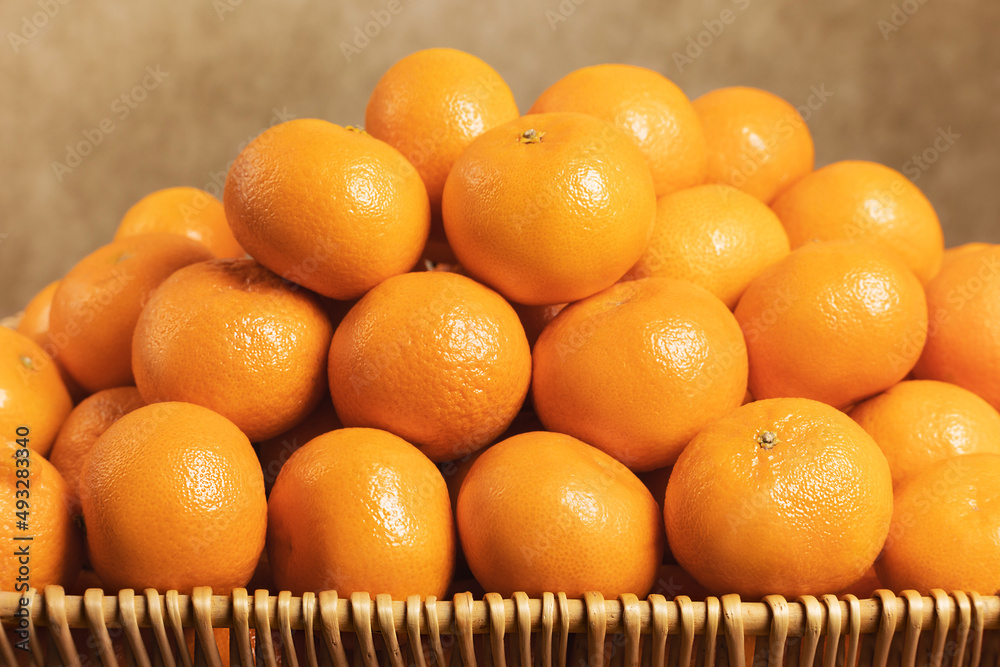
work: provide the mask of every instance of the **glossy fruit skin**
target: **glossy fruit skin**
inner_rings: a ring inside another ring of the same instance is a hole
[[[175,589],[189,595],[194,586],[211,586],[215,594],[224,595],[249,581],[264,547],[267,509],[261,470],[249,441],[232,422],[206,408],[187,403],[167,402],[142,407],[117,420],[96,442],[81,474],[80,491],[90,559],[95,572],[110,590],[155,588],[160,591]]]
[[[66,502],[67,486],[59,472],[42,456],[32,449],[26,458],[17,454],[21,449],[15,441],[14,430],[0,442],[0,531],[0,544],[4,550],[4,557],[0,559],[0,589],[7,591],[27,592],[16,586],[25,584],[19,569],[23,564],[17,555],[23,547],[28,546],[28,584],[39,591],[48,585],[71,586],[78,575],[82,561],[83,547],[80,534],[73,522],[70,505]],[[18,527],[18,512],[27,511],[27,530]],[[28,500],[28,507],[17,507],[18,500]],[[28,470],[28,478],[18,476],[18,470]],[[32,541],[26,542],[15,538],[29,535]],[[30,463],[20,465],[16,462],[25,459]]]
[[[136,387],[119,387],[100,391],[86,398],[69,413],[60,430],[48,457],[53,466],[60,472],[66,482],[68,498],[74,506],[79,506],[79,479],[85,462],[98,438],[114,423],[123,416],[145,405]]]
[[[679,457],[667,485],[664,516],[670,548],[680,564],[713,593],[738,593],[745,599],[758,599],[770,593],[789,597],[840,590],[860,579],[877,557],[888,532],[892,511],[892,483],[888,464],[875,442],[850,418],[830,406],[806,399],[784,398],[758,401],[741,407],[702,429]],[[776,434],[776,444],[767,450],[763,433]]]
[[[708,147],[708,182],[729,184],[768,204],[786,188],[813,170],[814,162],[814,144],[807,125],[797,110],[785,100],[769,92],[755,88],[735,86],[713,90],[694,100],[693,105],[702,122]]]
[[[429,232],[430,216],[427,192],[417,172],[397,150],[365,133],[316,119],[296,119],[269,128],[250,143],[238,156],[229,170],[224,195],[226,215],[235,237],[253,258],[282,277],[328,297],[354,300],[388,277],[408,271],[420,257]]]
[[[572,437],[558,433],[532,432],[514,436],[494,445],[479,457],[463,482],[458,500],[457,523],[465,556],[475,576],[485,589],[508,597],[517,590],[536,598],[546,591],[562,591],[572,598],[589,591],[597,591],[610,598],[629,591],[643,598],[653,584],[661,560],[663,547],[658,506],[642,482],[622,464],[595,448]]]
[[[25,307],[16,329],[20,333],[30,338],[38,345],[44,349],[51,344],[49,336],[49,325],[52,300],[60,281],[53,281],[47,285],[34,296]],[[45,351],[51,355],[58,351],[54,349]]]
[[[20,320],[15,330],[31,339],[38,345],[55,361],[64,384],[75,404],[84,398],[88,392],[78,385],[61,364],[59,360],[60,348],[50,336],[50,316],[52,302],[60,281],[50,283],[36,294],[25,307]]]
[[[132,352],[136,384],[146,402],[181,401],[206,406],[231,420],[253,441],[265,439],[278,435],[304,419],[317,405],[325,390],[325,360],[333,330],[317,296],[291,285],[251,259],[218,259],[189,267],[174,274],[151,297],[136,326]]]
[[[884,165],[866,161],[850,160],[832,163],[803,177],[786,190],[771,204],[784,226],[793,248],[815,240],[862,240],[879,244],[897,253],[925,285],[939,270],[944,247],[943,232],[934,208],[920,190],[901,173]]]
[[[866,242],[831,241],[806,244],[767,269],[751,282],[734,312],[746,338],[750,362],[749,389],[755,398],[802,397],[818,400],[842,408],[891,387],[906,376],[919,356],[927,334],[927,307],[922,287],[912,272],[892,252]]]
[[[6,327],[0,327],[0,434],[0,442],[15,440],[18,427],[25,426],[29,429],[29,448],[43,456],[48,455],[59,429],[72,408],[72,402],[55,363],[36,343],[26,336]]]
[[[142,233],[161,232],[180,234],[200,243],[209,249],[214,256],[222,258],[243,258],[246,253],[233,236],[222,203],[208,192],[192,187],[173,187],[155,191],[145,196],[128,209],[115,232],[115,240]]]
[[[852,408],[849,413],[875,440],[886,455],[896,486],[940,460],[970,453],[1000,453],[1000,414],[984,400],[968,390],[948,383],[926,380],[913,380],[902,382]]]
[[[718,184],[707,184],[678,191],[658,199],[656,222],[649,246],[635,266],[625,276],[626,280],[654,276],[686,280],[703,287],[719,298],[731,309],[735,307],[750,281],[766,268],[786,256],[790,250],[788,238],[777,216],[760,200],[730,186]]]
[[[63,277],[53,299],[50,320],[50,336],[59,349],[59,361],[80,385],[90,393],[109,388],[134,384],[131,356],[131,340],[139,315],[154,289],[181,267],[214,258],[209,250],[199,243],[179,235],[163,233],[151,233],[124,238],[99,248],[83,259]]]
[[[997,510],[997,495],[1000,488],[1000,455],[981,452],[939,461],[906,481],[896,490],[893,518],[885,548],[876,565],[878,576],[885,586],[893,590],[915,590],[925,595],[932,589],[994,592],[1000,588],[1000,517]]]
[[[564,303],[584,298],[615,283],[639,259],[649,240],[655,217],[655,188],[644,158],[634,142],[610,125],[592,116],[576,113],[553,113],[526,116],[486,132],[475,140],[457,160],[446,183],[442,204],[445,230],[453,251],[469,275],[496,289],[508,299],[528,306]]]
[[[318,406],[303,420],[288,430],[272,438],[256,443],[255,447],[264,477],[266,491],[269,494],[283,466],[294,452],[318,436],[343,427],[328,394],[322,398]]]
[[[747,389],[747,351],[737,321],[723,303],[703,289],[690,283],[664,278],[649,278],[619,284],[565,308],[543,331],[533,351],[533,391],[535,410],[548,430],[570,434],[601,449],[637,472],[671,465],[689,440],[706,424],[740,405]]]
[[[344,425],[385,429],[411,442],[433,461],[453,460],[493,442],[508,426],[521,409],[531,380],[531,352],[516,312],[500,295],[468,278],[448,272],[433,271],[407,274],[389,279],[365,295],[349,313],[335,332],[329,355],[329,382],[334,405]]]
[[[368,101],[365,114],[365,128],[368,133],[392,146],[405,156],[418,172],[426,187],[437,236],[444,237],[440,219],[442,194],[447,177],[456,159],[474,139],[487,130],[519,118],[519,112],[510,88],[493,68],[476,56],[451,48],[431,48],[415,52],[399,60],[381,77]]]
[[[929,335],[922,354],[913,371],[916,378],[938,380],[952,383],[973,391],[1000,411],[1000,247],[992,246],[968,254],[960,261],[943,270],[928,284],[926,289],[929,315]]]
[[[461,486],[476,460],[492,445],[518,434],[544,430],[544,427],[533,412],[527,411],[521,411],[505,432],[499,436],[494,443],[451,461],[443,462],[438,465],[448,486],[453,512],[457,514],[457,501]]]
[[[269,500],[268,556],[278,588],[299,595],[306,591],[336,590],[342,598],[356,591],[391,595],[394,600],[405,600],[408,595],[443,597],[451,577],[455,554],[454,524],[445,481],[434,464],[409,443],[385,431],[363,428],[345,428],[319,436],[295,452],[281,470]]]
[[[642,151],[653,177],[657,197],[703,183],[707,173],[708,150],[701,122],[689,99],[678,86],[658,72],[646,68],[623,64],[602,64],[578,69],[566,75],[544,91],[534,103],[528,113],[577,112],[595,116],[611,124],[634,140]]]

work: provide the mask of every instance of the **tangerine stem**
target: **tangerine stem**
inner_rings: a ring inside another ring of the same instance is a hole
[[[763,449],[770,450],[777,444],[777,435],[771,431],[765,431],[758,436],[758,442]]]
[[[531,128],[524,131],[521,136],[522,143],[539,143],[544,133],[538,133],[535,129]]]

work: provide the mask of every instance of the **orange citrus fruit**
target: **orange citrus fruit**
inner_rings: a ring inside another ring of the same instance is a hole
[[[921,283],[893,252],[867,242],[832,241],[806,244],[760,274],[750,284],[734,311],[746,338],[749,355],[749,389],[755,398],[798,397],[811,398],[841,408],[891,387],[907,375],[919,356],[927,334],[927,307]]]
[[[53,298],[50,320],[50,335],[58,350],[58,359],[76,381],[91,393],[103,389],[134,384],[131,359],[131,342],[137,320],[151,292],[175,271],[190,264],[212,259],[211,253],[201,244],[182,236],[164,233],[150,233],[124,238],[99,248],[79,262],[61,281]]]
[[[26,451],[16,442],[15,431],[0,440],[0,538],[4,555],[0,560],[0,590],[25,594],[30,586],[40,592],[49,584],[67,587],[73,584],[80,570],[83,552],[81,536],[74,522],[67,498],[68,488],[60,473],[42,456],[30,449],[26,456],[20,453]]]
[[[795,107],[776,95],[760,89],[736,86],[716,89],[694,100],[693,105],[702,123],[708,147],[708,181],[728,184],[769,203],[785,188],[812,171],[814,164],[814,144],[807,125]]]
[[[316,406],[325,392],[325,365],[333,329],[316,296],[294,287],[251,259],[219,259],[192,266],[177,272],[154,292],[137,323],[132,348],[136,385],[146,402],[183,401],[208,407],[231,420],[253,441],[274,437],[303,420]]]
[[[518,316],[524,329],[529,346],[533,349],[536,342],[542,331],[568,304],[562,304],[531,306],[510,302]]]
[[[476,460],[488,449],[490,445],[486,446],[452,461],[443,462],[438,465],[448,486],[453,512],[457,511],[457,500],[461,486]],[[497,442],[501,441],[518,434],[534,431],[543,431],[544,427],[533,412],[527,411],[521,411],[515,418],[507,430],[497,438]]]
[[[927,286],[929,329],[927,343],[913,371],[915,378],[945,381],[969,389],[1000,410],[1000,245],[967,253],[962,260],[948,265]]]
[[[874,162],[850,160],[830,164],[803,177],[787,189],[771,205],[785,227],[793,249],[814,240],[822,241],[840,239],[871,241],[895,251],[924,284],[940,269],[944,245],[942,228],[932,205],[917,187],[898,171]]]
[[[162,592],[173,588],[186,595],[196,586],[211,586],[216,594],[225,595],[249,581],[264,547],[267,512],[262,474],[250,441],[232,422],[206,408],[186,403],[159,403],[134,410],[114,423],[95,443],[80,475],[80,494],[90,560],[95,572],[110,590],[154,588]]]
[[[283,467],[272,490],[269,503],[268,557],[277,587],[299,596],[306,591],[336,590],[342,598],[356,591],[391,595],[396,601],[414,595],[443,597],[451,577],[455,555],[455,540],[452,514],[445,482],[435,465],[411,444],[387,432],[368,428],[344,428],[319,436],[295,452]]]
[[[968,390],[948,383],[928,380],[903,381],[852,408],[849,413],[873,438],[887,457],[895,486],[938,461],[964,454],[988,452],[1000,454],[1000,413],[984,400]]]
[[[613,284],[639,259],[649,240],[655,217],[655,191],[651,174],[635,142],[609,124],[594,117],[577,113],[553,113],[526,116],[488,131],[473,141],[456,161],[445,186],[443,205],[444,228],[454,253],[469,275],[497,289],[507,298],[526,305],[558,304],[581,299]]]
[[[44,349],[50,345],[49,327],[52,300],[60,281],[55,281],[50,283],[37,293],[26,306],[16,328],[18,332],[30,338],[38,345]],[[58,351],[54,348],[45,350],[52,356]]]
[[[650,278],[619,284],[565,308],[541,333],[533,352],[533,391],[535,410],[548,430],[569,434],[595,446],[637,471],[646,471],[672,464],[690,439],[708,422],[740,406],[747,388],[747,350],[738,324],[725,304],[702,288],[690,283],[663,278]]]
[[[879,579],[875,566],[872,566],[859,580],[842,590],[837,595],[838,598],[851,593],[860,599],[869,599],[874,597],[874,591],[886,588]]]
[[[227,221],[224,207],[220,201],[207,192],[194,187],[171,187],[153,192],[142,198],[125,213],[115,233],[115,240],[142,233],[163,232],[183,235],[204,245],[217,257],[241,258],[246,253],[235,239]]]
[[[752,402],[707,425],[691,442],[675,463],[666,491],[664,516],[670,548],[680,565],[713,593],[736,593],[750,600],[775,593],[789,597],[840,590],[857,581],[872,566],[885,541],[892,513],[892,481],[887,461],[872,438],[850,418],[832,407],[808,399],[784,398]]]
[[[656,223],[649,245],[641,258],[624,278],[633,279],[655,276],[689,281],[703,287],[721,299],[730,309],[734,308],[750,281],[766,268],[789,254],[789,242],[780,221],[770,208],[754,197],[727,185],[709,184],[674,192],[657,200]]]
[[[277,590],[274,584],[273,577],[268,559],[266,548],[262,553],[252,577],[246,588],[249,592],[262,588],[269,590]]]
[[[420,257],[429,233],[430,214],[426,188],[411,164],[393,147],[363,132],[315,119],[297,119],[271,127],[252,141],[236,158],[227,176],[224,198],[226,214],[236,239],[255,259],[282,277],[326,296],[341,299],[355,299],[388,277],[410,270]]]
[[[972,242],[945,249],[942,256],[941,271],[951,263],[962,261],[968,256],[978,251],[990,248],[993,244],[977,242]]]
[[[34,342],[26,336],[6,327],[0,327],[0,443],[14,440],[20,427],[28,428],[28,439],[32,450],[43,456],[47,456],[60,428],[73,407],[72,402],[54,361]]]
[[[410,441],[434,461],[453,460],[490,443],[507,428],[522,407],[530,383],[531,355],[524,331],[513,308],[497,293],[461,275],[435,271],[405,274],[388,279],[365,295],[345,318],[334,334],[329,357],[329,382],[334,405],[343,425],[382,428]]]
[[[404,155],[418,172],[427,189],[436,236],[443,236],[440,219],[441,199],[448,174],[457,158],[474,139],[487,130],[516,119],[519,112],[511,90],[495,70],[476,56],[452,48],[431,48],[414,52],[398,61],[381,76],[368,101],[365,114],[365,129],[373,136],[391,145]]]
[[[660,73],[647,68],[624,64],[603,64],[581,68],[569,73],[545,90],[535,101],[528,113],[575,112],[584,113],[601,118],[634,139],[642,152],[652,174],[657,196],[701,184],[706,176],[708,154],[706,141],[700,120],[690,101],[679,87]]]
[[[644,597],[654,582],[662,554],[662,530],[658,506],[642,482],[622,464],[601,451],[565,434],[531,432],[513,436],[491,447],[475,462],[461,486],[457,506],[457,523],[464,553],[474,575],[485,589],[509,597],[517,590],[537,598],[543,591],[564,592],[570,597],[578,597],[588,591],[598,591],[610,598],[626,592]]]
[[[68,486],[68,498],[75,507],[79,505],[79,479],[85,462],[98,438],[113,424],[123,416],[145,405],[136,387],[118,387],[97,392],[85,399],[70,412],[60,430],[48,457],[50,461],[62,475]]]
[[[60,281],[54,281],[38,292],[27,304],[15,329],[30,338],[55,360],[64,384],[72,399],[76,402],[87,396],[87,392],[75,382],[59,361],[59,347],[52,339],[50,333],[50,317],[52,301]]]
[[[991,453],[965,455],[939,461],[905,481],[897,490],[894,500],[893,518],[888,539],[876,566],[879,579],[892,591],[915,590],[925,595],[932,589],[975,591],[992,596],[1000,587],[1000,550],[997,546],[997,536],[1000,532],[1000,505],[997,501],[1000,493],[1000,455]]]
[[[323,397],[316,408],[303,420],[283,433],[255,444],[255,446],[264,476],[265,488],[269,494],[281,469],[293,453],[317,436],[344,427],[337,416],[329,395]]]

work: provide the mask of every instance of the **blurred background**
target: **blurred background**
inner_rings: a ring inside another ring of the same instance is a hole
[[[312,116],[343,124],[362,124],[368,95],[381,74],[398,59],[419,48],[447,45],[477,54],[501,72],[524,112],[542,90],[570,70],[602,62],[624,62],[655,68],[680,85],[691,98],[722,85],[746,84],[770,90],[802,108],[817,144],[817,166],[845,158],[873,159],[901,171],[925,191],[941,217],[948,246],[975,240],[1000,242],[1000,44],[1000,4],[994,0],[841,0],[819,4],[793,0],[535,0],[481,1],[391,0],[323,2],[316,0],[185,0],[169,3],[127,3],[116,0],[2,0],[0,18],[5,43],[0,46],[0,138],[0,316],[19,311],[35,292],[64,273],[82,256],[109,241],[126,208],[152,190],[177,185],[199,186],[220,196],[228,164],[251,138],[274,122]]]

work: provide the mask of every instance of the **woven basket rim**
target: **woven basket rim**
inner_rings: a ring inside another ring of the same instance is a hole
[[[764,636],[770,633],[775,617],[787,625],[787,636],[803,636],[817,618],[826,626],[832,617],[839,617],[842,630],[847,631],[854,620],[860,621],[857,633],[874,633],[889,616],[901,622],[917,622],[909,616],[918,614],[921,631],[936,627],[935,617],[947,612],[951,629],[958,625],[963,614],[986,630],[1000,629],[1000,596],[983,596],[973,592],[933,590],[926,597],[909,590],[898,594],[883,589],[867,600],[851,595],[802,596],[790,601],[779,595],[769,595],[761,601],[744,601],[734,594],[697,600],[682,595],[671,600],[656,593],[643,600],[629,593],[610,600],[595,592],[571,599],[562,593],[546,593],[534,599],[521,592],[507,598],[491,592],[478,601],[469,593],[459,593],[449,600],[411,596],[404,601],[360,591],[345,599],[332,590],[295,596],[287,591],[233,589],[230,595],[215,595],[209,587],[197,587],[191,595],[147,589],[141,593],[128,589],[106,595],[102,589],[88,589],[84,595],[67,595],[61,586],[47,586],[42,593],[32,589],[28,594],[0,591],[0,618],[5,626],[16,625],[16,613],[26,599],[34,625],[46,627],[65,623],[68,628],[88,628],[98,615],[107,627],[120,627],[133,617],[138,627],[150,627],[154,623],[152,607],[158,605],[185,628],[195,627],[201,615],[215,628],[232,627],[234,617],[245,613],[252,622],[262,608],[271,622],[277,622],[280,607],[291,630],[303,630],[310,609],[314,619],[337,617],[339,630],[352,633],[359,629],[357,620],[366,610],[374,632],[386,632],[383,622],[389,619],[395,631],[406,631],[406,616],[419,608],[424,617],[430,607],[437,616],[440,634],[460,633],[463,613],[468,615],[468,630],[477,635],[496,631],[495,620],[502,617],[502,631],[516,633],[527,619],[531,633],[541,629],[549,615],[553,624],[564,622],[569,633],[591,632],[594,621],[601,621],[607,632],[626,632],[626,626],[636,625],[644,635],[654,632],[658,615],[664,614],[671,635],[689,623],[694,634],[702,636],[713,623],[713,617],[722,614],[734,622],[741,621],[743,635]]]
[[[872,599],[860,600],[852,595],[803,596],[791,601],[773,594],[760,602],[745,602],[734,594],[694,601],[683,595],[670,600],[655,594],[642,601],[629,593],[610,600],[595,592],[571,599],[564,594],[545,593],[533,599],[520,592],[506,599],[493,592],[476,601],[470,593],[459,593],[449,600],[411,596],[405,600],[360,592],[343,599],[334,590],[293,596],[288,592],[234,590],[228,595],[214,595],[209,587],[195,588],[190,596],[148,589],[139,594],[129,588],[107,596],[102,589],[89,589],[82,596],[67,595],[61,586],[48,586],[41,592],[0,592],[0,617],[4,626],[25,632],[38,647],[38,628],[48,628],[49,641],[65,661],[76,652],[69,629],[88,628],[104,656],[114,656],[110,629],[121,628],[133,654],[148,658],[149,649],[169,654],[171,642],[184,646],[184,628],[195,628],[198,664],[221,665],[213,628],[230,628],[230,657],[235,649],[241,664],[251,664],[251,627],[261,640],[256,649],[273,653],[272,632],[281,634],[283,651],[295,645],[292,632],[300,630],[311,656],[322,646],[337,667],[349,666],[345,644],[349,636],[355,651],[361,651],[366,667],[377,667],[375,644],[384,647],[392,667],[402,667],[401,640],[419,655],[417,665],[427,665],[423,653],[428,650],[436,665],[445,665],[443,643],[457,647],[462,664],[476,667],[474,638],[481,634],[494,656],[494,665],[506,665],[504,637],[522,665],[531,665],[532,643],[541,652],[543,665],[566,664],[567,642],[575,635],[586,641],[588,656],[602,655],[607,637],[621,637],[627,666],[638,667],[643,650],[650,654],[650,667],[666,666],[668,640],[681,665],[690,665],[699,636],[704,666],[716,664],[716,647],[722,646],[730,667],[745,667],[747,641],[765,641],[771,656],[783,656],[792,637],[798,639],[801,664],[811,664],[822,650],[824,665],[835,665],[839,655],[855,666],[866,635],[873,644],[870,665],[885,666],[893,643],[902,643],[903,664],[913,664],[921,637],[931,637],[932,664],[940,664],[948,637],[958,649],[954,665],[978,665],[983,654],[983,632],[1000,628],[1000,598],[972,592],[933,590],[925,597],[914,591],[876,591]],[[6,633],[0,633],[0,657],[14,658]],[[151,628],[154,646],[145,646],[139,629]]]

